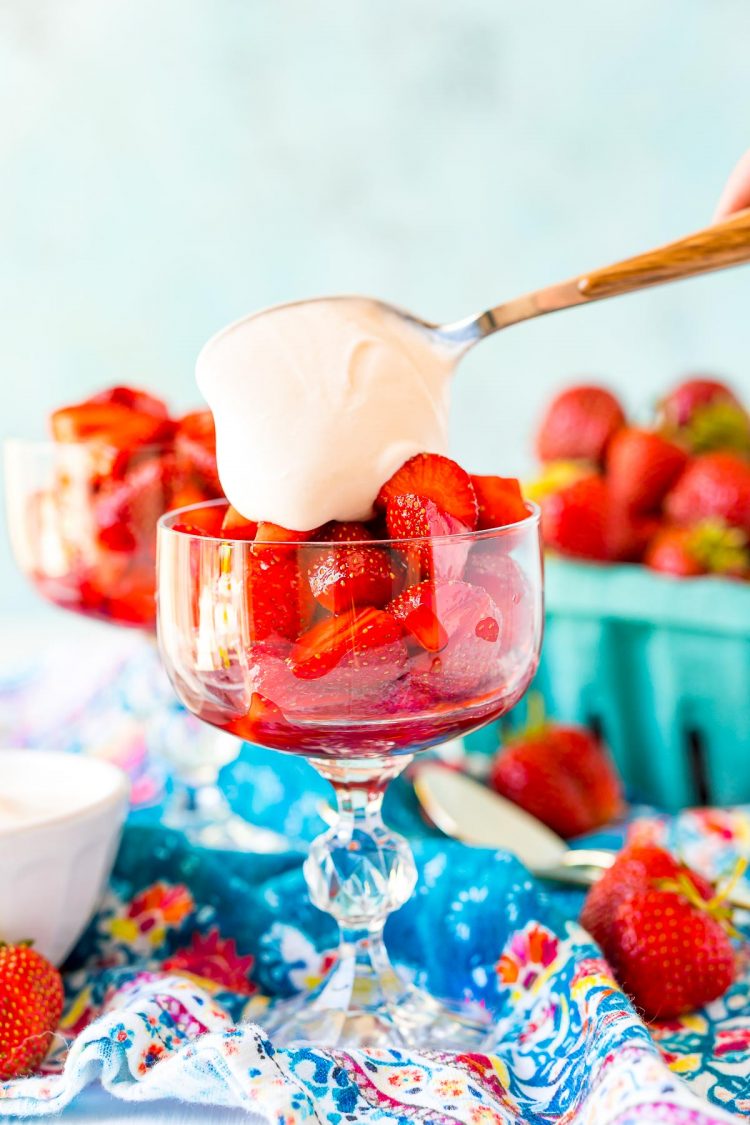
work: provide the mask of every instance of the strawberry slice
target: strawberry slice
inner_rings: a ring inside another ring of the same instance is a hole
[[[450,581],[435,586],[434,612],[448,640],[438,653],[426,652],[415,658],[416,669],[423,680],[438,697],[445,699],[464,699],[499,686],[502,674],[501,661],[503,653],[502,635],[503,625],[501,613],[491,596],[485,590],[462,581]]]
[[[459,538],[467,535],[470,529],[453,516],[439,508],[433,501],[417,495],[406,494],[396,496],[389,500],[386,510],[386,523],[389,536],[394,540],[413,539],[425,539],[423,543],[407,544],[403,549],[410,571],[420,579],[460,579],[471,544],[466,538]],[[434,542],[435,537],[442,539],[457,536],[455,542]]]
[[[393,662],[400,672],[406,657],[401,626],[390,614],[372,607],[366,607],[326,619],[309,629],[298,641],[289,658],[289,664],[295,676],[301,679],[315,679],[325,676],[346,659],[359,667],[386,666]]]
[[[97,496],[94,514],[99,531],[99,542],[109,550],[133,552],[138,544],[151,548],[155,542],[156,524],[161,515],[170,508],[170,466],[166,458],[151,458],[137,466],[120,482],[114,482],[102,488]]]
[[[219,498],[223,494],[218,474],[216,458],[216,438],[213,417],[209,410],[205,409],[188,413],[178,420],[174,439],[176,456],[184,478],[184,485],[191,484],[201,489],[204,499]]]
[[[260,521],[257,526],[256,540],[259,545],[274,543],[287,543],[291,544],[308,541],[316,537],[317,529],[306,531],[291,530],[267,521]]]
[[[118,450],[128,450],[146,444],[157,444],[171,438],[173,426],[170,421],[144,413],[138,413],[120,404],[110,403],[85,402],[53,411],[50,420],[54,440],[63,443],[74,443],[99,440]]]
[[[476,529],[478,517],[477,499],[470,476],[456,462],[437,454],[421,453],[411,458],[382,486],[376,500],[376,507],[386,511],[389,502],[399,495],[412,494],[434,502],[440,509],[458,520],[470,530]]]
[[[222,531],[223,508],[219,507],[206,507],[201,509],[196,509],[186,514],[184,519],[171,525],[171,530],[203,537],[220,538]]]
[[[338,522],[340,521],[332,521],[320,528],[319,538],[321,542],[335,542],[348,543],[372,541],[375,537],[365,523],[354,521]]]
[[[493,529],[511,524],[527,518],[528,512],[522,495],[519,481],[514,478],[503,478],[496,476],[482,476],[472,475],[470,478],[476,494],[479,512],[477,525],[479,529]]]
[[[258,530],[257,522],[245,519],[231,504],[227,508],[221,524],[221,530],[229,538],[245,540],[254,540]]]
[[[310,616],[310,605],[312,601],[307,584],[302,577],[296,556],[292,554],[273,554],[266,552],[262,555],[256,555],[248,550],[246,558],[246,595],[250,638],[254,641],[261,641],[273,638],[281,638],[291,642],[296,640]]]
[[[466,569],[466,581],[485,590],[497,606],[501,614],[504,647],[509,650],[518,647],[531,647],[534,643],[535,628],[539,625],[535,620],[534,611],[535,603],[531,596],[528,582],[522,570],[512,557],[500,553],[495,542],[479,542],[472,550]]]
[[[354,607],[367,605],[382,606],[391,598],[398,576],[391,559],[385,551],[376,547],[348,545],[321,551],[314,564],[308,568],[308,578],[313,596],[324,607],[337,614]]]
[[[389,603],[385,608],[424,649],[431,652],[438,652],[448,644],[448,634],[436,614],[436,589],[432,582],[423,582],[409,587]]]
[[[104,390],[90,397],[86,402],[96,404],[112,404],[119,405],[136,412],[149,415],[159,419],[167,419],[169,415],[168,409],[164,401],[146,391],[123,385],[118,385]]]

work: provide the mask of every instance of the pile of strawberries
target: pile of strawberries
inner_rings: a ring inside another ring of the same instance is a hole
[[[375,515],[366,522],[333,523],[305,532],[247,520],[232,508],[194,511],[173,526],[176,531],[246,540],[252,545],[245,555],[247,619],[258,692],[286,712],[360,707],[371,712],[373,699],[394,710],[418,711],[429,700],[469,698],[472,693],[495,688],[501,658],[523,644],[533,652],[534,614],[524,573],[510,553],[511,542],[500,547],[492,537],[472,543],[461,534],[515,524],[529,516],[517,479],[471,475],[447,456],[423,453],[410,458],[382,487],[374,502]]]
[[[642,562],[653,569],[681,577],[715,574],[742,579],[750,579],[750,415],[730,388],[715,379],[695,378],[683,382],[661,400],[654,423],[646,428],[628,424],[622,406],[609,390],[595,385],[571,387],[550,403],[537,434],[536,451],[543,464],[543,472],[528,494],[542,505],[542,531],[547,547],[566,556],[603,562]]]
[[[647,1019],[669,1019],[694,1010],[722,995],[736,979],[738,959],[726,896],[663,849],[651,844],[628,844],[587,895],[580,921],[601,947],[617,980]],[[591,731],[583,727],[546,722],[536,714],[537,700],[530,698],[530,724],[499,750],[491,766],[490,785],[565,838],[590,832],[624,815],[625,809],[620,779],[607,749]]]
[[[109,388],[82,402],[53,412],[49,422],[55,442],[84,447],[81,457],[61,458],[54,488],[34,496],[29,515],[30,526],[39,525],[35,538],[44,541],[50,529],[66,562],[66,573],[47,573],[43,560],[34,578],[43,593],[59,603],[85,613],[140,626],[152,626],[155,618],[154,579],[156,522],[163,513],[173,508],[223,496],[217,473],[215,433],[211,411],[198,410],[177,418],[171,417],[165,402],[147,392],[124,386]]]

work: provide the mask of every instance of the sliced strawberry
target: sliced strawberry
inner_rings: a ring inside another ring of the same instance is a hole
[[[221,536],[224,510],[221,506],[208,507],[197,508],[185,514],[184,518],[178,522],[171,525],[171,530],[205,537],[217,538]]]
[[[535,634],[539,626],[536,602],[532,599],[529,584],[521,568],[513,558],[501,552],[496,542],[478,542],[471,551],[465,574],[466,581],[485,590],[497,606],[501,615],[504,647],[509,650],[517,647],[532,648],[536,640]]]
[[[502,676],[501,659],[503,654],[502,633],[502,616],[494,601],[486,591],[462,581],[450,581],[435,586],[434,613],[447,637],[447,642],[438,653],[425,653],[415,659],[416,670],[437,697],[444,699],[467,699],[471,696],[492,690],[499,685]]]
[[[339,614],[356,606],[372,605],[382,607],[392,597],[398,577],[393,561],[385,550],[376,547],[344,545],[329,549],[321,549],[315,561],[308,569],[308,578],[313,596],[322,605],[334,613]]]
[[[211,411],[205,408],[187,413],[177,420],[177,433],[179,437],[197,442],[206,449],[215,451],[216,441],[215,425]]]
[[[496,476],[478,476],[474,475],[470,477],[477,497],[479,514],[477,525],[479,529],[493,529],[517,522],[528,517],[528,512],[522,495],[519,481],[514,478],[503,478]]]
[[[258,544],[306,542],[316,537],[317,529],[306,531],[299,531],[288,529],[270,522],[264,521],[258,523],[256,537]]]
[[[106,389],[90,397],[87,402],[95,404],[115,404],[143,414],[147,414],[159,419],[168,419],[169,411],[164,401],[146,391],[123,385],[118,385]]]
[[[365,523],[354,521],[343,522],[332,521],[322,527],[317,537],[322,542],[336,542],[347,543],[372,541],[375,537]]]
[[[358,665],[369,666],[394,659],[390,651],[393,645],[398,646],[398,665],[399,671],[405,661],[401,625],[389,614],[371,607],[366,607],[324,620],[307,631],[296,644],[289,659],[289,663],[294,675],[300,679],[316,679],[326,675],[346,658]]]
[[[610,559],[609,528],[609,498],[604,479],[593,475],[581,479],[541,500],[542,516],[541,525],[545,545],[565,555],[600,561]]]
[[[423,539],[424,542],[405,545],[402,549],[409,565],[410,576],[419,580],[425,578],[460,579],[471,545],[470,540],[464,537],[469,534],[469,528],[447,512],[443,511],[432,501],[416,495],[407,494],[393,497],[388,503],[386,510],[386,523],[389,536],[394,540]],[[455,541],[449,540],[455,536]]]
[[[102,404],[94,402],[85,402],[80,404],[60,409],[51,414],[50,422],[54,439],[59,442],[74,443],[98,440],[118,450],[128,450],[147,444],[159,444],[172,438],[172,422],[146,413],[141,414],[115,403]]]
[[[248,551],[246,557],[246,595],[250,638],[254,641],[263,641],[273,637],[294,641],[298,638],[309,617],[309,589],[301,574],[295,553],[283,554],[264,552],[261,556]]]
[[[218,474],[216,456],[216,438],[213,417],[209,410],[205,409],[188,413],[178,420],[174,442],[175,451],[185,484],[192,484],[200,488],[205,499],[218,498],[222,496],[222,490]]]
[[[389,502],[398,495],[413,494],[433,501],[441,510],[454,517],[471,530],[477,527],[478,511],[477,499],[470,476],[457,463],[442,455],[422,453],[411,458],[383,485],[376,500],[376,506],[381,510],[386,510]]]
[[[97,496],[94,512],[99,534],[99,541],[110,550],[133,551],[139,542],[148,547],[155,543],[157,520],[170,508],[170,466],[165,458],[150,458],[128,473],[125,479],[102,488]]]
[[[448,644],[448,634],[436,614],[436,589],[432,582],[423,582],[416,585],[411,586],[389,603],[385,608],[424,649],[431,652],[438,652]]]
[[[245,540],[254,540],[258,531],[258,523],[245,518],[230,504],[227,508],[221,524],[221,531],[229,538]]]

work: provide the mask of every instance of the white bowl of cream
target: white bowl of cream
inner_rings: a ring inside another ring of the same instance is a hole
[[[35,948],[55,964],[63,962],[92,916],[110,874],[128,805],[129,785],[126,775],[111,763],[83,755],[27,749],[0,749],[0,940],[11,942],[32,940]]]

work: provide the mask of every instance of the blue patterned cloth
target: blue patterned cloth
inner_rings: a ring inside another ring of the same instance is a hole
[[[0,1085],[0,1115],[39,1115],[61,1110],[89,1082],[100,1080],[114,1095],[134,1102],[173,1097],[204,1104],[244,1107],[252,1121],[285,1125],[357,1122],[491,1125],[560,1122],[591,1125],[661,1122],[714,1123],[750,1113],[750,974],[743,975],[724,998],[687,1020],[648,1030],[615,984],[597,949],[575,923],[581,895],[545,890],[508,854],[466,848],[429,833],[418,814],[409,784],[401,779],[389,793],[386,819],[412,838],[419,869],[418,893],[388,924],[386,935],[392,956],[416,982],[445,997],[472,996],[493,1012],[493,1038],[483,1053],[324,1050],[313,1047],[276,1049],[261,1030],[268,997],[289,996],[316,983],[331,964],[337,939],[334,923],[308,903],[299,851],[271,857],[199,851],[158,825],[164,773],[146,751],[150,691],[154,707],[174,706],[167,691],[163,696],[146,657],[130,650],[110,660],[110,679],[62,725],[36,730],[24,693],[38,696],[38,673],[0,686],[0,716],[8,727],[12,711],[25,716],[15,741],[48,745],[54,729],[60,743],[121,758],[130,767],[140,801],[126,829],[106,899],[65,967],[67,1003],[59,1034],[41,1075]],[[247,747],[225,774],[226,789],[241,812],[299,839],[311,839],[322,827],[314,807],[326,788],[305,762]],[[703,868],[726,861],[749,834],[747,816],[716,813],[713,819],[641,821],[637,830],[651,838],[675,837]],[[106,746],[95,744],[105,715],[109,723]]]

